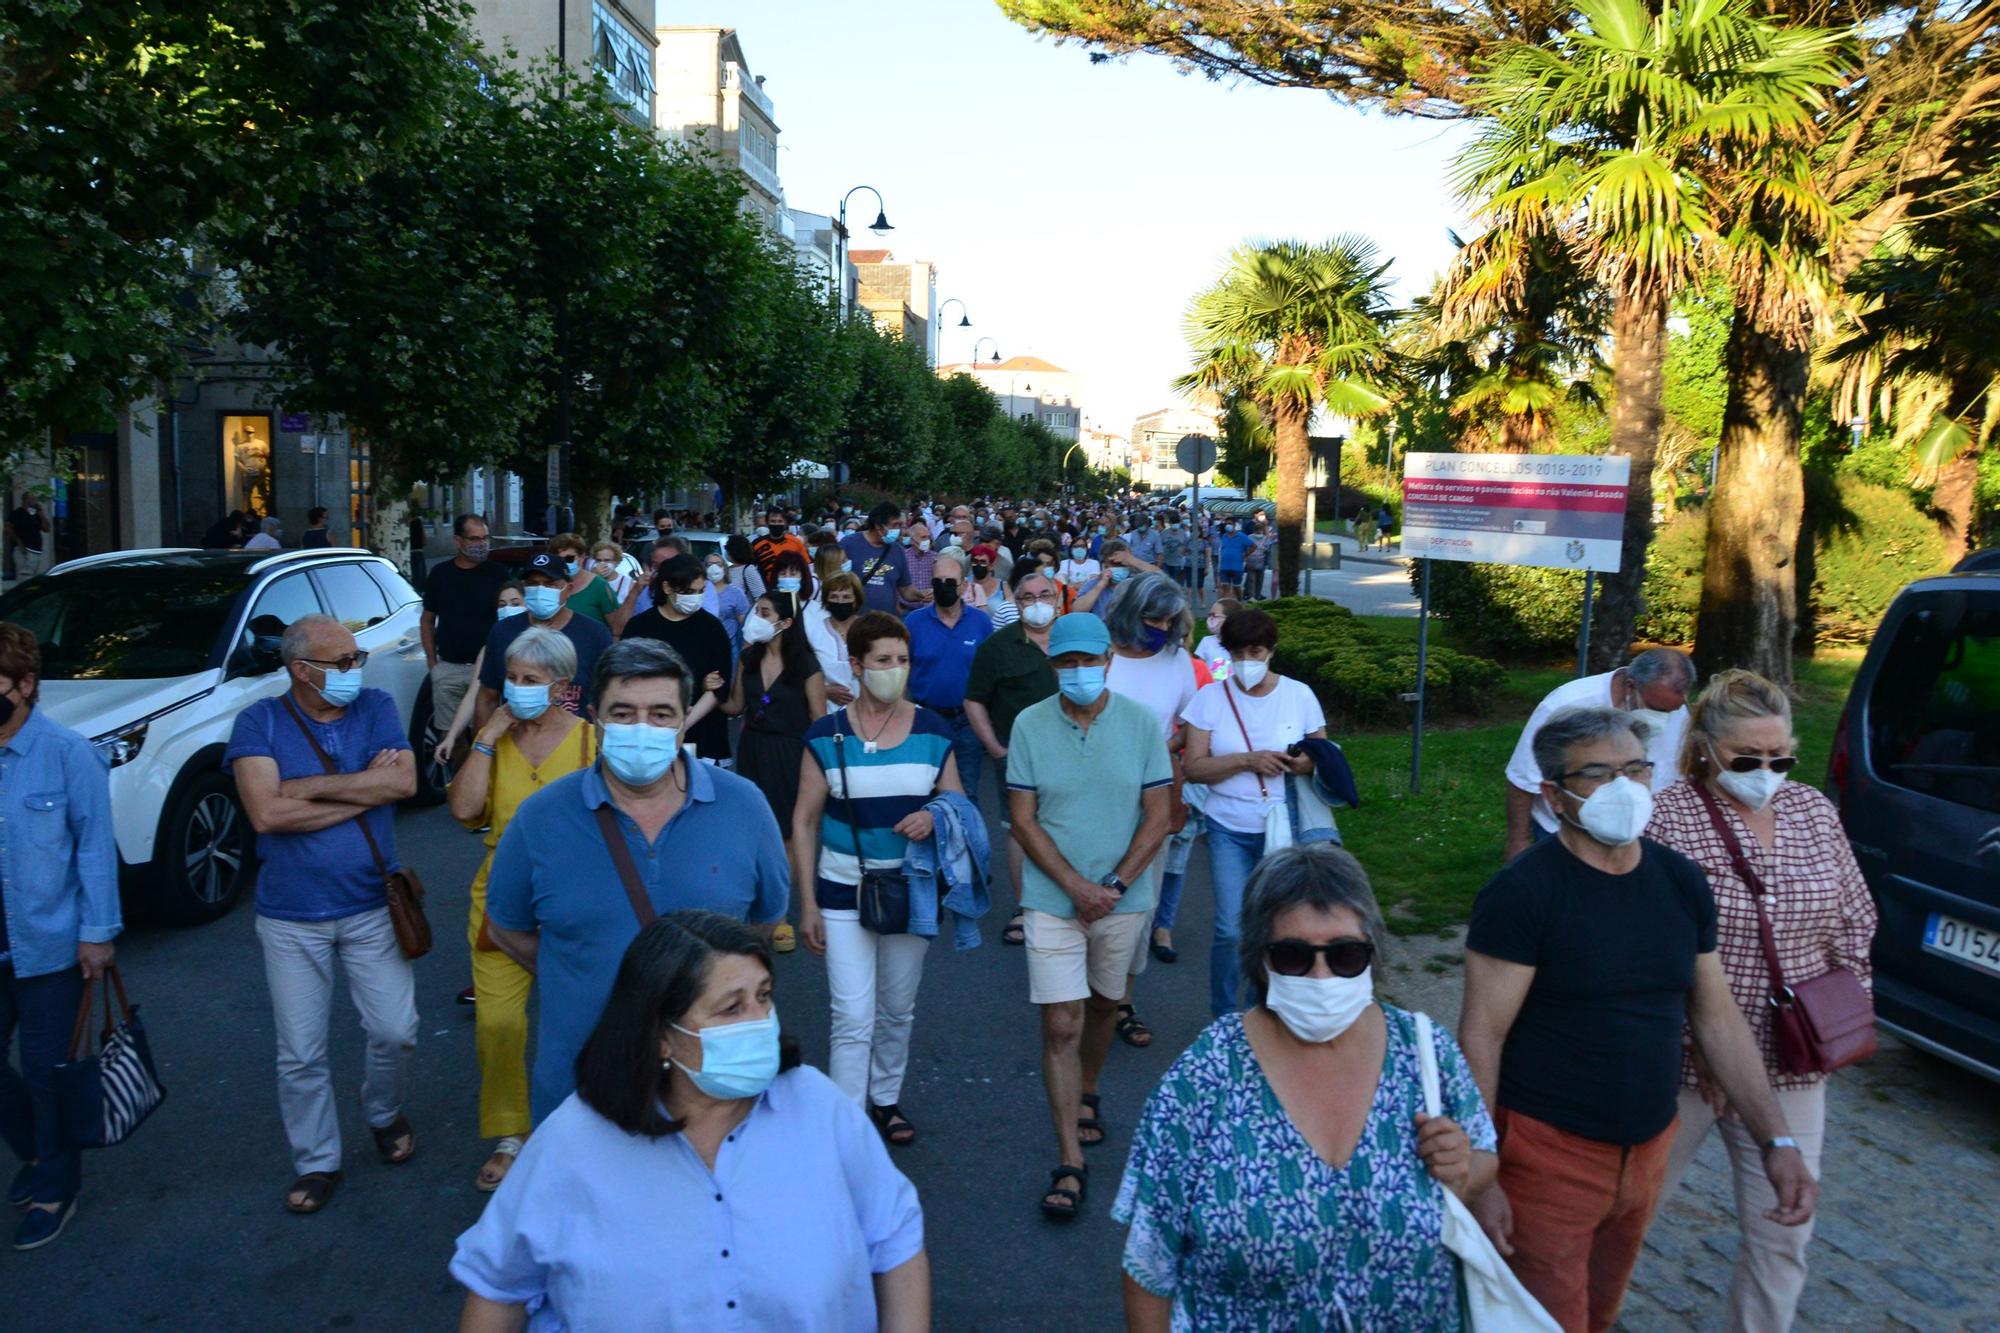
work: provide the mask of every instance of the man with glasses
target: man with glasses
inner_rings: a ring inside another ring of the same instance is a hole
[[[490,560],[489,525],[477,514],[460,514],[454,522],[455,558],[429,570],[419,628],[430,676],[434,724],[439,736],[446,735],[468,688],[473,684],[474,664],[496,620],[499,588],[510,578],[506,568]]]
[[[1087,1177],[1082,1149],[1105,1141],[1096,1086],[1114,1034],[1132,965],[1144,943],[1160,880],[1156,855],[1167,835],[1173,773],[1160,724],[1150,708],[1105,688],[1112,641],[1102,619],[1076,612],[1055,621],[1046,644],[1060,692],[1022,711],[1012,728],[1006,786],[1014,839],[1031,861],[1021,886],[1031,1002],[1041,1009],[1043,1076],[1061,1157],[1039,1206],[1055,1221],[1076,1217]]]
[[[1474,1201],[1474,1211],[1525,1286],[1565,1329],[1598,1331],[1611,1327],[1664,1185],[1678,1115],[1684,1032],[1760,1148],[1777,1203],[1766,1215],[1783,1226],[1803,1225],[1813,1215],[1818,1189],[1773,1093],[1760,1051],[1733,996],[1718,950],[1718,913],[1708,879],[1692,860],[1641,837],[1653,810],[1644,726],[1626,709],[1598,707],[1564,710],[1539,727],[1533,747],[1543,798],[1560,820],[1558,831],[1501,869],[1476,898],[1466,943],[1466,986],[1458,1036],[1469,1067],[1500,1129],[1498,1183]]]
[[[286,694],[253,702],[238,715],[224,759],[257,837],[256,925],[274,1008],[280,1108],[297,1175],[284,1200],[290,1212],[314,1213],[324,1206],[341,1178],[343,1157],[327,1049],[335,963],[342,968],[368,1038],[361,1101],[379,1156],[392,1165],[412,1158],[417,1141],[404,1111],[408,1063],[418,1035],[413,976],[390,921],[384,881],[398,867],[392,805],[415,792],[418,771],[393,697],[361,684],[367,656],[341,621],[309,614],[285,628],[279,649],[290,683]]]
[[[1535,738],[1543,724],[1563,710],[1584,707],[1620,709],[1647,724],[1647,754],[1654,764],[1651,788],[1659,792],[1680,778],[1679,753],[1687,722],[1687,700],[1696,680],[1696,668],[1687,653],[1658,647],[1638,654],[1630,663],[1611,672],[1584,677],[1565,683],[1542,699],[1524,727],[1505,771],[1507,823],[1505,857],[1509,862],[1535,842],[1555,836],[1560,825],[1555,810],[1541,793],[1543,780],[1534,759]]]

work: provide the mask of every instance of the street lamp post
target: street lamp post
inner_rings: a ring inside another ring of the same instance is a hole
[[[968,311],[963,301],[957,298],[949,298],[938,306],[933,331],[937,339],[936,353],[933,359],[933,365],[942,355],[942,335],[943,319],[946,308],[955,303],[961,310],[961,318],[956,327],[961,328],[968,328],[972,327]]]
[[[994,347],[992,362],[996,365],[1001,359],[996,339],[989,335],[982,337],[975,341],[969,358],[975,369],[978,363],[978,355],[980,347],[989,342],[993,343]]]
[[[849,252],[847,220],[848,203],[853,194],[864,191],[870,193],[878,202],[878,215],[868,229],[876,235],[883,235],[894,228],[886,218],[885,205],[880,193],[873,186],[862,185],[852,188],[842,198],[838,212],[836,231],[839,253],[836,260],[834,277],[839,289],[838,309],[843,320],[849,312],[845,268]]]

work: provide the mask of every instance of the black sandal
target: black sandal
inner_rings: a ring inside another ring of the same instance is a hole
[[[914,1143],[917,1136],[916,1126],[900,1111],[899,1105],[891,1104],[884,1106],[870,1106],[869,1116],[890,1146],[904,1147]]]
[[[285,1206],[289,1212],[302,1215],[315,1213],[324,1207],[342,1178],[342,1172],[337,1170],[309,1172],[296,1179],[286,1192]],[[295,1194],[303,1196],[296,1202],[291,1198]]]
[[[1044,1216],[1052,1220],[1069,1221],[1078,1218],[1087,1188],[1088,1168],[1065,1166],[1054,1168],[1049,1174],[1050,1184],[1042,1193],[1040,1209]],[[1074,1188],[1058,1183],[1065,1179],[1073,1179],[1076,1183]],[[1051,1198],[1061,1201],[1052,1203]]]
[[[1153,1042],[1153,1032],[1137,1017],[1133,1005],[1125,1004],[1119,1006],[1120,1016],[1116,1025],[1116,1032],[1127,1044],[1137,1048],[1148,1048]]]
[[[1014,946],[1025,946],[1025,930],[1023,914],[1018,911],[1010,920],[1004,929],[1001,938],[1003,945]]]
[[[1108,1135],[1101,1117],[1101,1095],[1094,1092],[1080,1096],[1080,1102],[1088,1114],[1080,1114],[1078,1119],[1079,1141],[1084,1148],[1102,1145]],[[1087,1132],[1096,1133],[1096,1139],[1086,1139],[1081,1136]]]
[[[406,1115],[400,1113],[389,1125],[377,1128],[371,1126],[371,1133],[380,1156],[384,1162],[392,1165],[405,1163],[415,1156],[416,1146],[414,1131]]]

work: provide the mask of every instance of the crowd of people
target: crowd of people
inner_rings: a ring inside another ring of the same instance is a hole
[[[1061,1224],[1089,1213],[1090,1148],[1107,1138],[1098,1080],[1117,1044],[1150,1045],[1139,977],[1179,961],[1174,932],[1194,843],[1205,842],[1215,908],[1206,968],[1212,1021],[1143,1107],[1110,1215],[1127,1226],[1124,1298],[1130,1328],[1450,1329],[1463,1315],[1455,1262],[1442,1243],[1447,1192],[1469,1207],[1529,1293],[1566,1330],[1610,1328],[1658,1201],[1711,1133],[1726,1141],[1740,1208],[1730,1328],[1785,1329],[1800,1299],[1826,1129],[1825,1073],[1793,1067],[1774,1034],[1773,968],[1793,987],[1839,968],[1866,983],[1874,910],[1829,801],[1801,783],[1785,692],[1744,671],[1700,683],[1687,656],[1664,648],[1560,688],[1534,712],[1503,775],[1506,860],[1474,904],[1456,1035],[1379,998],[1383,912],[1337,825],[1354,785],[1314,691],[1280,670],[1281,624],[1257,605],[1271,540],[1263,525],[1109,504],[883,504],[816,525],[773,506],[756,533],[697,551],[663,513],[643,547],[560,534],[519,567],[494,565],[485,522],[459,517],[453,558],[430,570],[422,624],[453,817],[486,838],[467,922],[480,1083],[468,1183],[494,1196],[451,1263],[468,1292],[464,1326],[928,1328],[929,1278],[920,1199],[892,1156],[918,1139],[925,1107],[905,1104],[919,985],[932,939],[973,948],[990,913],[1026,959],[1026,998],[1038,1008],[1053,1165],[1022,1179],[1022,1204]],[[276,1022],[279,1105],[295,1174],[281,1201],[301,1215],[326,1208],[343,1178],[328,1043],[334,968],[345,972],[368,1039],[361,1098],[377,1154],[395,1164],[417,1152],[404,1083],[417,1032],[413,975],[383,888],[397,864],[391,805],[414,790],[416,762],[387,695],[361,684],[365,656],[340,621],[309,615],[282,634],[287,689],[240,714],[226,759],[258,838],[257,927]],[[1,1040],[21,1032],[21,1060],[0,1074],[0,1130],[25,1164],[9,1195],[28,1209],[16,1245],[52,1240],[74,1207],[80,1170],[51,1127],[50,1067],[119,927],[102,758],[34,710],[38,647],[23,629],[0,624]],[[777,1015],[773,957],[803,944],[828,970],[829,1013]],[[828,1070],[803,1067],[789,1032],[826,1024]],[[991,847],[981,788],[991,791],[1005,857]]]

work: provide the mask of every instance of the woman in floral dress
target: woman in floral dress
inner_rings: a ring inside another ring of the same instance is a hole
[[[1113,1214],[1131,1226],[1123,1258],[1129,1329],[1334,1330],[1428,1333],[1462,1327],[1457,1262],[1442,1243],[1443,1188],[1470,1200],[1490,1183],[1497,1169],[1495,1129],[1454,1039],[1434,1028],[1444,1115],[1424,1117],[1415,1017],[1374,1000],[1371,970],[1383,935],[1380,914],[1360,863],[1330,843],[1284,849],[1263,859],[1246,888],[1240,950],[1251,1009],[1218,1018],[1174,1064],[1146,1106]]]

